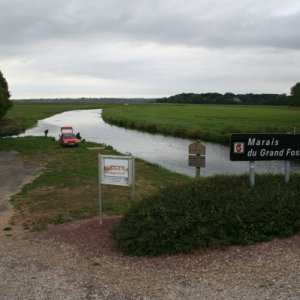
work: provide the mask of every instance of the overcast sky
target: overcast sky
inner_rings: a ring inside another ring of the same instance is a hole
[[[13,98],[70,97],[154,97],[169,96],[183,92],[283,93],[289,94],[291,86],[300,81],[300,0],[139,0],[0,0],[0,69],[7,80]]]

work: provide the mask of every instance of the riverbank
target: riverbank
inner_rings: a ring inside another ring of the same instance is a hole
[[[285,107],[233,105],[203,105],[161,104],[131,104],[126,106],[121,106],[107,107],[103,112],[102,117],[108,123],[127,128],[135,129],[152,133],[160,133],[174,136],[194,139],[198,139],[228,145],[231,133],[280,133],[293,132],[295,128],[300,128],[300,109],[293,107]]]
[[[4,119],[0,120],[0,136],[13,135],[23,132],[24,130],[33,126],[40,120],[61,112],[72,110],[85,109],[95,109],[104,108],[103,115],[103,119],[108,123],[128,128],[136,129],[153,133],[160,133],[180,137],[195,139],[199,139],[228,145],[229,141],[229,137],[231,133],[248,132],[278,132],[293,132],[295,128],[300,128],[300,109],[295,107],[285,107],[233,105],[194,105],[172,104],[110,104],[94,103],[96,104],[82,103],[31,103],[26,103],[15,103]]]
[[[187,159],[189,146],[194,140],[179,138],[158,134],[154,134],[133,130],[111,125],[102,120],[102,109],[94,109],[76,110],[64,112],[39,121],[36,127],[27,130],[22,136],[44,136],[44,131],[48,130],[48,136],[58,139],[60,132],[60,127],[72,124],[75,132],[80,132],[82,137],[87,141],[111,145],[120,152],[124,153],[128,152],[134,156],[153,163],[158,164],[172,171],[187,175],[191,177],[195,177],[195,168],[189,167]],[[224,146],[216,143],[204,142],[206,149],[206,167],[201,169],[201,176],[205,177],[220,174],[243,174],[249,171],[249,163],[245,162],[231,162],[229,159],[229,147]],[[282,172],[283,168],[283,162],[278,161],[276,162],[256,162],[255,169],[258,174]],[[291,172],[300,172],[300,168],[292,162],[291,167]]]

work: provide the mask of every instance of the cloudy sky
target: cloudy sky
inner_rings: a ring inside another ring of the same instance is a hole
[[[0,0],[0,69],[7,80],[13,98],[70,97],[155,97],[168,96],[184,92],[284,93],[289,94],[291,86],[300,81],[300,0],[116,0]]]

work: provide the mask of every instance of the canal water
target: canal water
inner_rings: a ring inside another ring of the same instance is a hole
[[[171,137],[158,134],[153,134],[141,132],[134,130],[126,129],[111,125],[104,122],[101,116],[102,109],[95,109],[91,110],[78,110],[61,113],[39,121],[36,127],[27,130],[22,136],[43,136],[46,129],[50,130],[48,135],[58,139],[60,132],[60,127],[65,126],[72,126],[76,134],[78,131],[85,140],[110,145],[120,152],[124,153],[130,153],[134,156],[153,163],[156,163],[170,170],[191,176],[195,176],[195,168],[188,166],[188,145],[196,141],[193,140]],[[206,167],[201,169],[201,176],[209,176],[219,174],[240,174],[249,172],[249,162],[231,162],[229,159],[229,147],[209,142],[202,142],[206,147]],[[255,167],[256,173],[284,173],[284,162],[278,161],[267,161],[265,162],[256,162]],[[295,164],[291,163],[291,172],[300,172],[300,166]]]

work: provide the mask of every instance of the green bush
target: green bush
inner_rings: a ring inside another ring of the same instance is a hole
[[[236,244],[245,245],[291,235],[300,232],[300,175],[292,175],[290,184],[286,186],[282,175],[263,175],[256,177],[256,187],[249,189],[247,176],[218,176],[194,180],[183,185],[170,187],[135,204],[131,209],[122,219],[115,229],[114,237],[120,250],[129,255],[147,255],[154,256],[163,254],[186,253],[198,249],[221,247]]]

